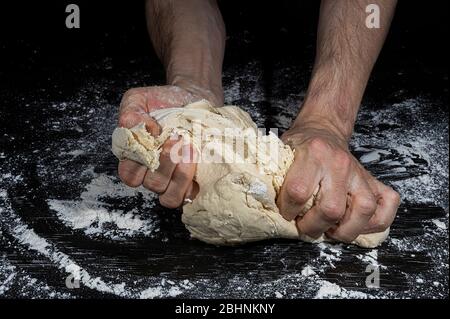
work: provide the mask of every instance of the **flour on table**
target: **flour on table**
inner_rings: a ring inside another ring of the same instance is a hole
[[[112,205],[108,203],[108,199],[114,198],[115,201],[120,200],[124,201],[141,197],[145,200],[142,208],[150,210],[153,206],[153,200],[155,195],[140,188],[135,189],[127,187],[122,183],[113,177],[101,174],[95,177],[85,188],[78,200],[68,200],[48,199],[47,201],[50,208],[55,211],[64,224],[72,229],[81,230],[87,235],[93,237],[104,237],[115,240],[120,240],[140,235],[147,236],[151,236],[158,231],[158,227],[157,223],[151,215],[143,217],[139,213],[137,207],[127,211],[114,209]]]
[[[287,221],[280,214],[275,201],[287,172],[294,159],[294,151],[274,134],[258,135],[256,125],[246,112],[235,106],[229,106],[214,108],[207,101],[203,100],[183,107],[157,110],[149,114],[156,119],[162,128],[162,134],[156,138],[150,135],[142,123],[130,129],[124,128],[115,128],[112,140],[112,152],[121,160],[128,158],[143,164],[153,171],[158,168],[161,146],[168,137],[174,134],[180,135],[185,139],[190,139],[193,135],[192,143],[199,154],[203,155],[205,149],[213,150],[219,161],[199,161],[195,178],[200,187],[199,193],[193,201],[186,203],[183,207],[182,221],[193,237],[212,244],[221,245],[229,245],[273,238],[301,239],[306,241],[314,241],[305,234],[299,234],[294,221]],[[353,243],[363,247],[376,247],[388,236],[389,229],[384,232],[359,236]],[[218,133],[199,139],[193,133],[196,124],[201,123],[202,128],[215,129]],[[246,158],[252,160],[242,161],[242,155],[236,151],[239,139],[243,139]],[[243,133],[237,138],[228,139],[228,132],[234,128]],[[309,199],[301,214],[305,213],[314,205],[314,196]],[[315,241],[322,241],[328,238],[322,237]]]

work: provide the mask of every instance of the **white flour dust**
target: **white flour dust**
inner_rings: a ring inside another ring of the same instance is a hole
[[[318,246],[320,250],[320,253],[319,258],[325,263],[326,263],[333,268],[336,268],[335,263],[341,260],[342,250],[342,246],[343,245],[339,244],[320,243]]]
[[[193,287],[188,280],[183,280],[178,284],[172,281],[168,286],[164,277],[153,282],[151,286],[143,289],[141,287],[142,283],[121,281],[115,282],[107,281],[98,276],[93,276],[68,255],[59,250],[58,248],[47,240],[41,237],[32,229],[22,222],[21,218],[15,215],[12,210],[8,209],[8,215],[3,217],[8,218],[11,228],[11,235],[22,245],[46,258],[53,264],[66,273],[66,277],[70,275],[79,280],[82,285],[86,287],[97,291],[116,295],[121,297],[130,298],[151,298],[174,297],[180,294],[185,290]],[[9,275],[0,284],[0,296],[7,291],[17,273],[14,272],[14,266],[0,266],[0,275],[9,271]],[[7,199],[4,192],[0,193],[2,202],[5,204],[5,208],[9,208]],[[29,279],[32,284],[38,281],[30,277]],[[54,297],[65,297],[61,294],[54,294]],[[71,296],[68,294],[65,298]]]
[[[324,299],[343,298],[362,299],[366,299],[371,297],[363,292],[348,290],[339,286],[337,284],[322,280],[320,283],[320,287],[317,293],[314,298],[317,299]]]
[[[103,236],[108,238],[117,240],[135,236],[137,235],[150,236],[158,231],[157,221],[149,214],[145,216],[141,216],[134,207],[128,212],[121,210],[114,209],[112,204],[108,203],[107,199],[114,198],[116,203],[117,200],[133,202],[134,199],[140,196],[144,203],[143,209],[150,211],[154,204],[155,194],[146,190],[141,187],[136,189],[128,187],[114,177],[105,175],[99,175],[92,180],[81,194],[78,200],[63,200],[49,199],[47,200],[49,207],[55,211],[60,219],[69,227],[76,230],[82,230],[87,236]]]

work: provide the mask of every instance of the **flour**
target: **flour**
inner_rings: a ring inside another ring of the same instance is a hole
[[[27,275],[24,271],[20,270],[15,266],[11,265],[5,256],[0,255],[0,298],[7,296],[8,292],[14,291],[19,298],[35,298],[44,295],[48,298],[70,299],[74,297],[69,293],[64,293],[58,292],[53,288],[44,283],[40,280]]]
[[[408,238],[403,239],[391,238],[389,239],[390,243],[394,245],[399,251],[422,251],[426,249],[426,247],[425,243],[418,241],[414,241]]]
[[[365,293],[357,291],[350,291],[344,288],[343,288],[336,284],[326,281],[322,281],[319,289],[317,293],[314,298],[317,299],[332,298],[330,299],[337,298],[345,298],[362,299],[366,299],[370,297]]]
[[[13,280],[16,278],[17,274],[15,271],[15,267],[10,265],[4,264],[0,262],[0,297],[5,294],[5,292],[9,290],[13,283]],[[0,259],[2,262],[3,260]]]
[[[304,267],[301,272],[301,275],[306,277],[316,275],[316,273],[313,268],[314,267],[312,267],[308,265]]]
[[[437,219],[433,219],[432,221],[436,226],[437,227],[440,229],[445,230],[447,229],[447,225],[445,224],[446,223]]]
[[[388,268],[382,265],[378,262],[378,251],[377,249],[373,249],[365,254],[360,254],[356,255],[356,257],[366,264],[379,268],[384,269]]]
[[[319,258],[320,258],[328,263],[328,265],[332,267],[332,268],[336,268],[335,263],[341,260],[342,250],[342,245],[338,244],[333,245],[333,244],[324,243],[320,243],[318,246],[320,250],[320,253]]]
[[[49,252],[49,248],[50,244],[44,239],[38,236],[33,230],[28,228],[25,224],[19,224],[13,229],[13,233],[17,235],[17,239],[21,244],[29,246],[35,251],[46,256]]]
[[[134,202],[135,199],[141,197],[144,201],[144,208],[150,212],[154,205],[155,194],[141,188],[134,189],[126,186],[115,177],[104,175],[99,175],[92,180],[86,187],[85,191],[80,194],[80,199],[75,201],[50,199],[47,200],[49,207],[55,211],[60,219],[69,227],[75,230],[82,230],[87,236],[103,236],[111,239],[118,240],[139,235],[146,236],[151,236],[158,231],[157,222],[150,213],[146,216],[141,216],[136,209],[132,209],[127,212],[120,210],[114,209],[112,205],[107,202],[108,198],[122,199],[124,201]]]
[[[130,287],[124,282],[116,283],[112,282],[108,282],[99,277],[94,277],[87,271],[77,264],[74,260],[44,239],[37,235],[34,231],[23,224],[17,217],[14,222],[18,224],[13,230],[13,236],[17,239],[19,243],[40,254],[48,258],[53,263],[70,275],[79,280],[81,284],[89,288],[102,292],[108,293],[127,298],[152,298],[168,296],[175,296],[181,294],[183,290],[178,286],[173,286],[167,289],[160,285],[149,287],[140,292],[136,292],[134,288]],[[0,292],[3,287],[7,287],[7,281],[0,286]],[[189,287],[186,283],[182,283],[184,288]]]

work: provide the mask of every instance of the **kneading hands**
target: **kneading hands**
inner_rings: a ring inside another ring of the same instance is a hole
[[[350,153],[348,145],[361,101],[369,76],[383,44],[395,9],[396,0],[355,0],[343,1],[323,0],[321,4],[317,41],[316,59],[307,92],[300,111],[289,130],[282,137],[283,141],[296,150],[296,159],[288,172],[277,201],[281,214],[288,220],[296,220],[298,231],[315,239],[326,233],[328,237],[345,242],[352,242],[358,235],[385,231],[394,220],[400,200],[398,193],[375,178]],[[156,51],[166,70],[167,85],[130,89],[123,97],[120,108],[119,126],[130,128],[144,121],[148,131],[155,136],[160,133],[160,127],[147,113],[159,108],[180,107],[203,98],[218,106],[223,105],[223,94],[221,76],[225,42],[225,29],[221,15],[215,0],[147,0],[146,10],[149,33]],[[159,194],[161,205],[171,208],[180,207],[185,200],[194,198],[198,191],[198,186],[193,180],[196,168],[195,163],[171,163],[169,156],[170,150],[177,140],[168,140],[163,147],[160,160],[161,166],[153,173],[138,163],[128,160],[119,162],[119,175],[123,182],[132,187],[141,185]],[[381,16],[381,25],[379,29],[370,29],[365,26],[366,13],[364,8],[371,3],[379,4]],[[297,215],[318,186],[320,187],[315,206],[301,218]],[[192,146],[188,151],[194,153]]]

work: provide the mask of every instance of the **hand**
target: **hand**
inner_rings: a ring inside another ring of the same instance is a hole
[[[277,201],[281,214],[288,220],[296,219],[296,224],[300,233],[305,234],[313,238],[318,238],[324,233],[329,237],[342,242],[352,242],[359,234],[381,232],[387,229],[394,220],[400,199],[399,194],[373,177],[348,150],[347,141],[332,125],[314,124],[296,124],[282,136],[283,140],[295,149],[295,159],[287,174]],[[314,206],[302,217],[298,215],[304,205],[313,193],[319,184],[320,189]]]
[[[172,162],[170,158],[170,149],[179,141],[169,139],[163,144],[160,159],[160,165],[156,171],[152,172],[142,165],[136,162],[129,160],[119,161],[118,172],[121,179],[127,186],[136,187],[142,185],[146,188],[159,194],[160,203],[164,206],[170,208],[175,208],[181,206],[186,198],[193,199],[198,192],[198,186],[193,180],[196,168],[195,163],[189,163],[181,162],[177,164]],[[119,117],[119,126],[130,128],[140,123],[144,123],[148,132],[155,136],[160,134],[161,129],[155,120],[150,117],[148,113],[156,109],[175,107],[180,107],[201,99],[200,97],[189,92],[179,87],[178,86],[154,86],[129,89],[123,96],[120,106]],[[187,151],[194,155],[194,148],[190,144]]]

